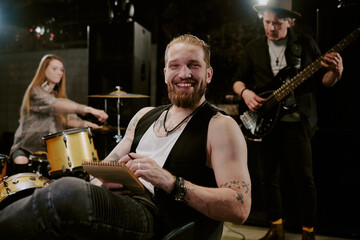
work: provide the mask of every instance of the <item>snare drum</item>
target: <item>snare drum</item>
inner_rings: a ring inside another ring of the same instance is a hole
[[[82,170],[82,162],[87,161],[94,161],[94,162],[98,161],[98,155],[94,145],[91,128],[81,128],[79,129],[74,129],[66,130],[62,132],[51,134],[44,136],[43,139],[45,141],[47,149],[47,155],[50,165],[50,174],[52,176],[75,171]]]
[[[7,155],[1,154],[0,155],[0,178],[4,178],[3,177],[7,176],[7,166],[9,162],[9,157]]]
[[[12,176],[0,179],[0,209],[4,208],[4,207],[13,202],[19,199],[29,195],[37,188],[45,187],[51,183],[49,179],[40,176],[34,173],[20,173]]]

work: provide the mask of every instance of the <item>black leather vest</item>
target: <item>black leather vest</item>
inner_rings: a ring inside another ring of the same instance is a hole
[[[206,166],[207,133],[210,119],[220,110],[207,102],[191,119],[181,134],[170,152],[164,165],[164,169],[166,169],[174,175],[181,177],[195,184],[208,187],[217,187],[215,177],[212,169]],[[192,221],[205,216],[181,202],[177,202],[165,192],[155,187],[155,197],[157,204],[170,226],[173,227],[188,221]],[[140,140],[144,134],[151,125],[169,105],[165,105],[153,109],[144,115],[139,121],[135,130],[135,135],[131,150],[134,151],[138,145]]]

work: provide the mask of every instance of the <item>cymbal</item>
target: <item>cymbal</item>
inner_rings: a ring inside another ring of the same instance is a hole
[[[120,90],[116,90],[108,94],[102,95],[90,95],[87,97],[98,98],[149,98],[149,96],[148,95],[136,94],[128,93],[124,91]]]

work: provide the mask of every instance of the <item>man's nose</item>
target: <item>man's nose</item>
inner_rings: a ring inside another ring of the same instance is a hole
[[[191,71],[188,66],[183,66],[180,70],[179,77],[184,78],[190,78],[191,76]]]
[[[275,28],[274,24],[270,24],[270,30],[273,31],[275,30]]]

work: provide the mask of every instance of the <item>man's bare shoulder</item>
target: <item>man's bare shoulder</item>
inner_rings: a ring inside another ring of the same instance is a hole
[[[230,116],[223,114],[219,112],[215,115],[214,115],[210,121],[209,126],[208,133],[210,138],[221,139],[225,140],[224,139],[225,135],[228,139],[233,139],[239,137],[243,138],[243,135],[239,125],[235,120],[235,119]]]
[[[132,118],[126,130],[125,137],[130,141],[132,141],[133,140],[133,136],[134,132],[139,120],[148,112],[155,107],[145,107],[141,109],[140,109]]]
[[[220,112],[217,112],[212,118],[210,122],[210,127],[213,128],[223,128],[234,127],[238,128],[239,127],[237,123],[231,116],[225,115]]]
[[[137,118],[141,118],[143,116],[148,112],[153,109],[155,108],[150,106],[149,107],[145,107],[139,110],[136,114]]]

